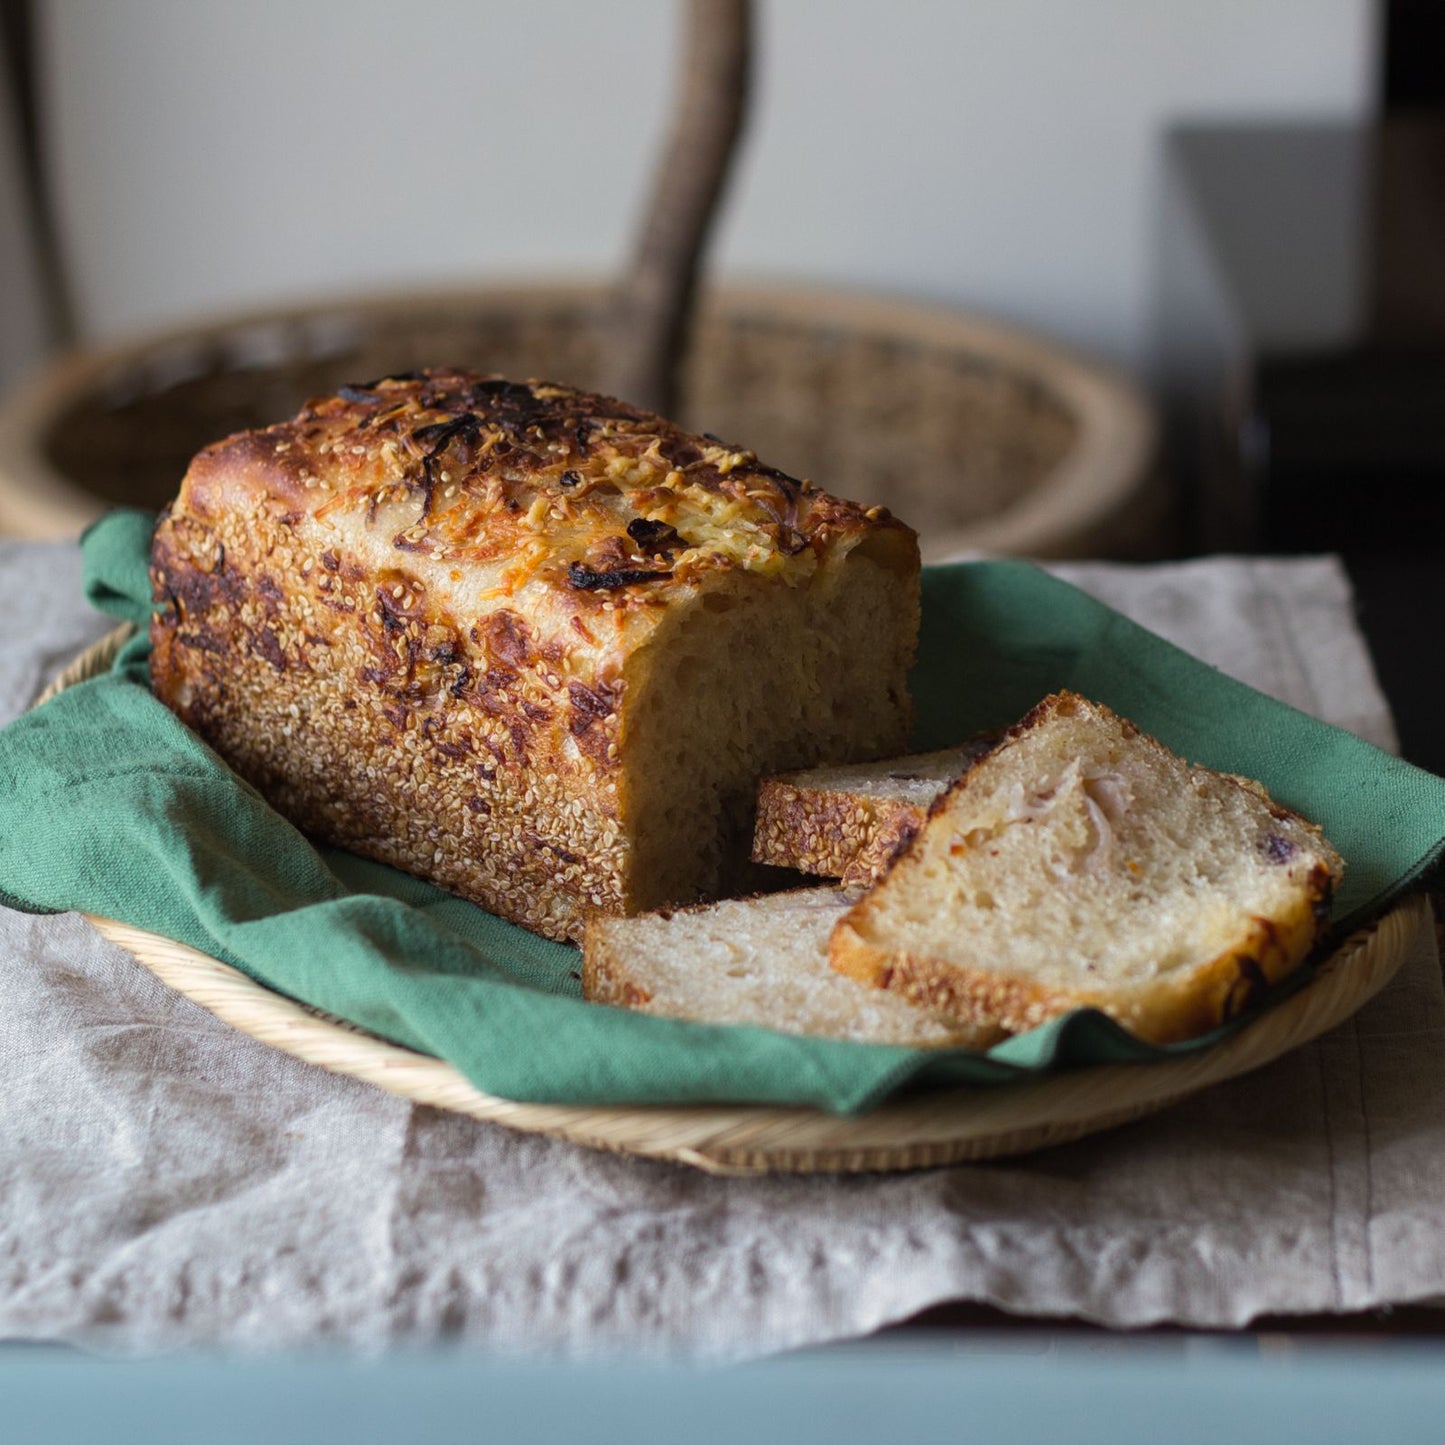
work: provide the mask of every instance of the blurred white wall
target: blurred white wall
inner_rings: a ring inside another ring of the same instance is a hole
[[[24,375],[46,348],[50,339],[31,204],[24,178],[23,154],[6,70],[0,66],[0,394]]]
[[[611,273],[623,258],[668,107],[677,20],[671,0],[405,0],[42,0],[51,138],[63,232],[84,327],[101,337],[217,309],[332,291],[564,270]],[[750,132],[717,239],[715,269],[735,275],[787,275],[961,303],[1045,330],[1128,365],[1145,354],[1161,128],[1175,117],[1354,117],[1370,111],[1376,61],[1375,4],[1364,0],[761,0],[761,76]]]

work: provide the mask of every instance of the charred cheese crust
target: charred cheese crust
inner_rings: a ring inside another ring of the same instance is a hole
[[[552,937],[578,937],[589,913],[622,914],[669,901],[641,872],[638,832],[658,828],[643,759],[628,759],[629,740],[664,736],[644,695],[667,684],[665,653],[680,624],[739,630],[736,652],[784,598],[817,594],[822,607],[854,575],[879,588],[872,664],[852,684],[860,718],[844,736],[810,742],[806,717],[789,734],[782,724],[758,772],[819,761],[822,747],[861,759],[898,750],[909,722],[905,684],[917,625],[917,538],[882,509],[864,509],[758,463],[755,456],[610,399],[540,382],[517,383],[456,370],[389,376],[310,403],[290,422],[230,437],[197,455],[154,537],[153,689],[286,815],[322,837],[443,884],[504,916]],[[836,653],[791,657],[779,690],[828,689]]]

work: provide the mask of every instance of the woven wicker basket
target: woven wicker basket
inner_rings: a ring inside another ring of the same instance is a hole
[[[931,558],[968,550],[1047,556],[1114,555],[1139,551],[1158,512],[1147,485],[1155,430],[1150,408],[1125,380],[1032,337],[955,312],[830,293],[721,289],[702,307],[684,380],[683,422],[749,446],[766,460],[858,500],[884,503],[919,529]],[[229,432],[286,418],[307,398],[343,383],[426,365],[459,363],[508,374],[599,385],[608,293],[596,286],[532,284],[470,291],[339,301],[233,318],[61,359],[0,410],[0,530],[27,536],[68,536],[112,504],[160,505],[174,494],[187,462],[199,447]]]

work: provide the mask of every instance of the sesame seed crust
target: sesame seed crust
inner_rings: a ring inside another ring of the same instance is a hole
[[[170,605],[153,623],[152,674],[157,693],[283,813],[308,832],[439,883],[549,938],[577,936],[588,911],[621,911],[628,849],[618,818],[617,763],[608,753],[618,725],[612,695],[532,665],[522,622],[505,609],[469,629],[429,615],[416,583],[392,583],[343,560],[333,572],[322,562],[301,576],[297,525],[285,519],[220,518],[204,529],[174,511],[158,531],[154,552]]]
[[[998,734],[983,734],[955,748],[895,758],[850,768],[831,766],[768,777],[760,783],[752,855],[755,862],[842,880],[846,888],[865,888],[877,882],[926,821],[931,803],[959,776],[996,746]]]
[[[905,803],[880,803],[875,799],[773,779],[766,779],[760,789],[752,856],[755,862],[793,869],[825,878],[849,878],[848,886],[864,886],[882,875],[895,852],[906,845],[923,821],[924,811]]]

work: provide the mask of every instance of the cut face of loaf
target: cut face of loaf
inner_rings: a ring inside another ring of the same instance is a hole
[[[543,383],[513,383],[457,371],[390,377],[310,403],[293,421],[219,442],[196,457],[153,542],[152,683],[158,695],[294,822],[332,842],[423,876],[551,938],[579,938],[588,915],[625,914],[745,887],[756,778],[775,769],[897,752],[910,723],[906,681],[919,623],[916,537],[879,508],[867,511],[622,403]]]
[[[1315,944],[1344,864],[1316,828],[1272,802],[1259,785],[1190,765],[1102,706],[1063,692],[1044,701],[940,799],[922,830],[877,888],[840,921],[829,946],[834,968],[950,1017],[1020,1032],[1076,1007],[1098,1007],[1145,1041],[1164,1043],[1197,1035],[1233,1017],[1301,962]]]
[[[998,734],[987,734],[955,748],[853,765],[820,767],[766,778],[760,786],[752,858],[757,862],[842,880],[845,887],[867,887],[883,875],[894,856],[910,842],[923,823],[933,802],[969,767],[997,743]]]
[[[588,924],[584,945],[583,988],[586,999],[663,1016],[712,1023],[751,1024],[784,1032],[916,1047],[986,1047],[1002,1036],[1001,1031],[948,1023],[898,997],[863,987],[829,968],[826,945],[835,923],[850,909],[851,896],[838,889],[814,888],[626,919],[595,919]]]

